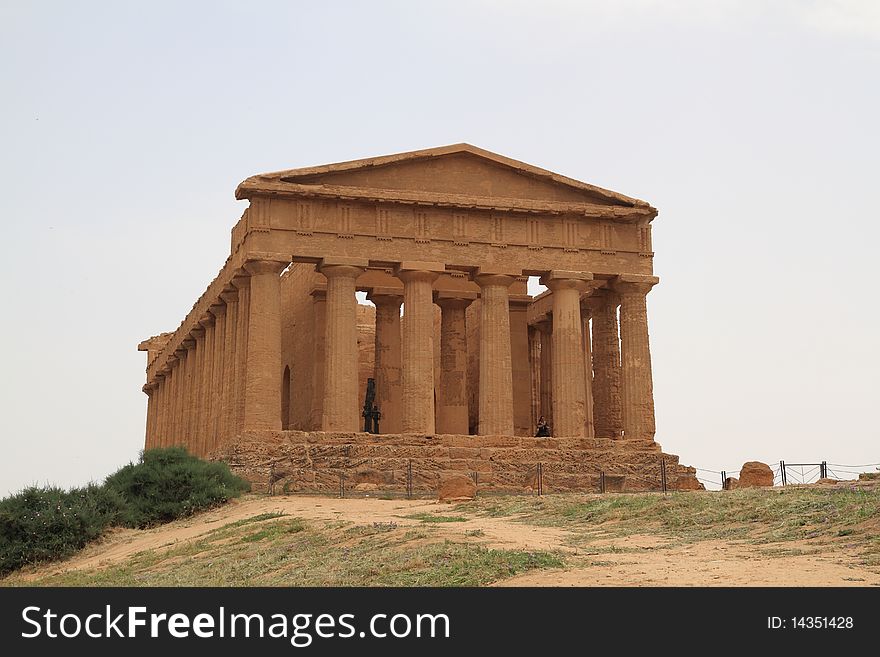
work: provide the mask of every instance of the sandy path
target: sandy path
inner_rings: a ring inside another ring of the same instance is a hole
[[[166,550],[196,540],[225,525],[261,514],[276,512],[308,520],[329,522],[343,520],[359,525],[370,525],[374,523],[395,523],[399,526],[419,526],[428,528],[442,538],[477,541],[493,548],[574,551],[564,544],[567,532],[554,528],[532,527],[497,518],[474,518],[465,522],[443,523],[427,523],[402,516],[424,513],[439,515],[458,515],[450,505],[428,500],[382,500],[374,498],[356,498],[348,499],[288,496],[236,499],[225,506],[188,519],[180,520],[149,530],[116,529],[102,539],[66,561],[40,568],[31,573],[22,573],[22,579],[31,580],[51,574],[104,567],[122,562],[139,552]],[[468,537],[468,532],[482,530],[480,537]]]
[[[316,497],[277,496],[273,497],[247,497],[206,513],[149,530],[117,530],[69,560],[21,574],[24,581],[62,572],[98,568],[119,563],[144,550],[162,551],[195,540],[227,524],[264,513],[277,512],[319,523],[343,520],[359,525],[393,522],[402,527],[423,526],[436,537],[479,543],[488,547],[525,550],[557,550],[567,553],[573,566],[565,570],[537,570],[498,583],[502,586],[727,586],[852,586],[880,585],[880,576],[859,565],[857,555],[840,545],[823,547],[824,551],[816,554],[817,546],[804,542],[787,542],[776,546],[717,540],[670,546],[668,539],[655,535],[614,536],[597,527],[589,544],[579,549],[570,546],[571,533],[556,527],[536,527],[516,522],[513,518],[470,517],[466,522],[427,523],[403,517],[419,513],[462,516],[449,505],[427,500],[383,500],[372,498],[343,499]],[[807,554],[769,557],[761,551],[774,548],[811,551]]]
[[[839,549],[819,554],[775,556],[771,557],[760,552],[775,546],[713,540],[666,548],[650,548],[632,552],[591,555],[590,559],[595,565],[564,570],[534,571],[496,583],[497,586],[798,586],[880,586],[880,575],[859,566],[857,557]],[[619,538],[614,543],[616,547],[632,548],[640,545],[646,547],[657,543],[658,536],[640,537]],[[777,546],[785,549],[794,549],[803,545],[790,542]]]

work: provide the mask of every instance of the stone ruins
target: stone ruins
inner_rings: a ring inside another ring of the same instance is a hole
[[[658,212],[649,204],[465,144],[252,176],[237,186],[236,197],[250,202],[231,234],[231,255],[178,328],[140,343],[148,358],[146,448],[181,444],[199,456],[223,459],[260,488],[286,491],[355,489],[436,492],[445,478],[468,476],[483,490],[635,490],[699,488],[694,470],[680,465],[676,456],[662,453],[656,442],[646,297],[654,285],[651,222]],[[368,377],[374,379],[379,433],[364,433],[363,406]],[[527,291],[528,276],[538,276],[548,290],[533,298]],[[552,437],[533,437],[542,416]],[[355,292],[364,292],[374,306],[359,305]]]

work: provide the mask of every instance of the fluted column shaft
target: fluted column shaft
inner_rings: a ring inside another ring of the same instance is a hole
[[[219,303],[211,306],[210,311],[215,319],[213,341],[213,356],[211,389],[208,452],[215,450],[220,442],[220,427],[221,423],[224,371],[224,364],[226,349],[226,339],[225,330],[227,311],[226,303]]]
[[[174,361],[170,373],[171,380],[169,390],[169,413],[168,430],[162,444],[163,448],[176,443],[179,425],[178,411],[179,413],[179,383],[182,376],[182,361],[184,350],[177,349],[174,354]]]
[[[521,298],[509,301],[510,312],[511,358],[514,434],[519,435],[531,435],[531,383],[529,361],[529,334],[527,312],[529,302]]]
[[[163,396],[165,384],[165,375],[161,371],[157,376],[154,393],[156,401],[156,408],[154,416],[153,433],[151,448],[155,448],[159,445],[163,431],[162,425],[163,423]]]
[[[288,264],[271,260],[256,260],[245,263],[245,268],[250,274],[248,319],[247,326],[247,355],[244,414],[244,429],[249,430],[281,430],[281,302],[280,273]]]
[[[155,413],[157,401],[156,386],[148,384],[143,389],[148,398],[146,418],[145,445],[145,449],[149,449],[154,446],[155,436]]]
[[[232,402],[233,410],[232,426],[230,428],[230,435],[235,436],[240,434],[244,427],[245,405],[245,396],[248,362],[248,338],[250,299],[250,276],[245,272],[233,277],[232,283],[238,290],[238,308],[236,326],[236,342],[235,371]]]
[[[326,290],[316,290],[312,292],[313,306],[313,329],[312,338],[314,342],[312,381],[312,392],[310,414],[310,426],[313,431],[322,431],[324,397],[324,375],[326,364],[326,351],[325,347],[326,335]]]
[[[207,455],[211,423],[211,388],[213,377],[213,359],[214,319],[213,315],[208,314],[199,321],[204,330],[203,351],[201,362],[199,405],[199,427],[198,436],[199,454],[202,456]]]
[[[592,336],[594,379],[593,385],[596,437],[621,438],[623,431],[623,424],[621,390],[620,346],[618,329],[617,308],[619,304],[618,294],[609,290],[601,290],[597,292],[602,300],[592,311]]]
[[[381,414],[380,433],[391,434],[400,433],[402,429],[401,341],[401,322],[400,311],[403,297],[401,292],[381,292],[374,289],[368,297],[376,305],[375,360],[376,403]]]
[[[646,295],[658,279],[651,277],[645,277],[646,281],[637,281],[635,276],[620,276],[614,287],[620,296],[621,369],[622,375],[624,439],[653,439],[655,434],[655,423],[651,361],[647,318]]]
[[[553,329],[552,334],[552,355],[553,435],[560,437],[584,437],[586,430],[585,360],[582,334],[583,326],[580,301],[581,293],[587,289],[587,282],[593,278],[591,274],[575,272],[552,272],[541,280],[552,292]]]
[[[226,310],[224,320],[223,353],[220,387],[220,407],[218,413],[218,445],[232,436],[232,427],[234,423],[234,391],[236,352],[238,290],[234,286],[230,285],[221,292],[220,297],[225,304]]]
[[[188,351],[182,347],[175,352],[177,360],[173,373],[172,427],[164,447],[173,446],[183,444],[183,409],[184,403],[183,390],[186,377],[185,366]]]
[[[193,369],[192,373],[191,410],[191,415],[189,423],[189,432],[188,447],[191,453],[201,456],[202,452],[203,408],[202,398],[204,387],[204,370],[206,346],[205,339],[205,328],[199,327],[191,332],[195,340]]]
[[[530,391],[530,432],[531,436],[536,429],[538,420],[540,413],[540,331],[531,327],[528,334],[529,346],[529,369]]]
[[[434,375],[433,350],[434,315],[432,296],[432,284],[438,275],[438,271],[424,270],[408,270],[397,273],[404,284],[404,313],[402,321],[402,360],[401,364],[402,382],[402,433],[435,434],[434,399]]]
[[[539,370],[540,388],[540,414],[552,430],[554,428],[553,417],[552,372],[552,320],[546,319],[535,324],[539,332],[540,356]]]
[[[479,435],[514,435],[512,366],[511,360],[510,317],[508,298],[508,287],[516,280],[514,276],[499,274],[476,274],[473,279],[480,287],[481,308],[479,374],[480,378],[479,401]]]
[[[583,345],[584,359],[584,365],[585,413],[585,437],[595,437],[595,425],[593,388],[592,379],[593,375],[591,338],[590,327],[590,310],[581,303],[581,333]]]
[[[358,432],[360,423],[360,410],[358,396],[358,375],[357,317],[356,280],[365,271],[362,267],[331,264],[320,267],[319,271],[327,278],[324,386],[324,399],[322,417],[322,431]]]
[[[440,367],[439,388],[437,392],[437,406],[436,429],[439,434],[468,434],[468,409],[467,372],[466,309],[472,303],[472,299],[448,297],[439,297],[437,303],[441,309],[440,352]]]
[[[197,381],[196,373],[198,369],[198,341],[194,336],[184,341],[184,345],[187,349],[187,355],[184,363],[185,367],[185,375],[183,383],[184,402],[182,430],[180,444],[186,447],[193,454],[193,438],[195,423],[196,407],[195,409]],[[198,330],[193,332],[197,334]]]

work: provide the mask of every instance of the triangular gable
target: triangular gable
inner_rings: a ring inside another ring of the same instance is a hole
[[[247,191],[269,183],[275,186],[279,184],[329,186],[336,188],[375,189],[461,195],[475,197],[502,198],[648,208],[648,203],[578,181],[466,144],[457,144],[450,146],[327,165],[263,174],[245,180],[236,192],[239,198],[248,196]]]

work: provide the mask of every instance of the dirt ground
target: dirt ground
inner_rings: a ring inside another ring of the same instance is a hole
[[[744,541],[707,540],[682,544],[654,534],[601,537],[601,525],[587,548],[573,547],[570,533],[563,528],[530,526],[510,517],[497,518],[471,515],[452,506],[424,500],[345,499],[314,497],[279,496],[275,497],[247,497],[198,516],[148,530],[117,529],[69,560],[45,566],[23,576],[24,581],[73,570],[93,569],[121,562],[145,550],[159,551],[184,544],[222,526],[263,513],[278,512],[309,521],[347,521],[357,524],[394,523],[398,526],[424,526],[420,520],[404,517],[421,513],[467,517],[467,521],[430,524],[438,537],[477,542],[491,548],[560,551],[572,565],[564,569],[536,570],[496,583],[506,586],[880,586],[880,576],[860,565],[855,553],[838,544],[831,548],[793,541],[777,544],[754,544]]]

